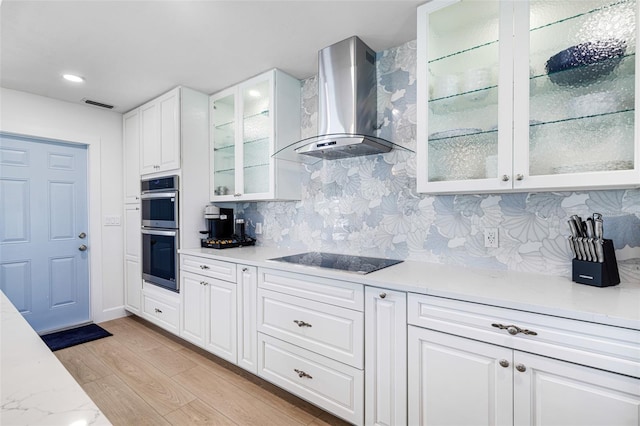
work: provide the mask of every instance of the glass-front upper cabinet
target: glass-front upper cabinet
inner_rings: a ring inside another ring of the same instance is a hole
[[[635,138],[636,40],[635,20],[638,9],[635,0],[593,1],[534,0],[528,1],[435,0],[418,8],[418,125],[417,158],[418,190],[422,192],[475,192],[619,187],[640,185],[639,156]]]
[[[274,69],[211,96],[210,101],[211,127],[211,201],[234,201],[288,199],[300,199],[299,165],[289,163],[271,157],[276,150],[299,139],[300,129],[300,81],[278,70]]]

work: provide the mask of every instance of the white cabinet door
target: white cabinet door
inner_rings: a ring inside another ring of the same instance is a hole
[[[180,88],[177,88],[140,107],[141,121],[140,171],[142,175],[172,170],[180,168]]]
[[[640,379],[625,376],[522,352],[514,351],[514,424],[519,425],[549,425],[576,426],[591,425],[636,426],[640,424]]]
[[[126,309],[134,313],[139,313],[141,308],[142,279],[142,275],[140,259],[141,241],[141,233],[140,229],[141,225],[140,204],[125,204],[124,226],[125,262],[125,305]]]
[[[139,203],[140,199],[140,164],[139,160],[140,152],[140,110],[136,109],[123,116],[123,137],[124,169],[125,173],[124,177],[125,185],[125,203]]]
[[[365,287],[365,425],[400,425],[407,424],[407,366],[406,362],[407,352],[407,341],[406,337],[407,323],[407,297],[406,293],[371,287]]]
[[[189,341],[203,348],[205,344],[206,323],[205,325],[207,307],[207,284],[206,277],[186,272],[181,272],[181,292],[182,320],[180,323],[180,336],[184,339]]]
[[[257,268],[253,266],[238,265],[239,276],[237,286],[237,301],[238,305],[237,318],[237,323],[238,335],[237,339],[238,353],[238,365],[243,368],[257,375]]]
[[[208,302],[208,317],[206,323],[206,332],[205,349],[208,351],[235,364],[237,363],[237,294],[236,283],[229,282],[211,278],[203,277],[208,292],[207,296]]]
[[[417,186],[419,191],[432,193],[445,192],[497,191],[511,189],[513,91],[513,36],[513,3],[508,1],[471,1],[440,0],[429,2],[418,8],[417,57]],[[500,174],[506,167],[510,170],[504,182]]]
[[[512,350],[498,346],[417,327],[408,326],[408,425],[511,425],[513,421],[513,387]]]

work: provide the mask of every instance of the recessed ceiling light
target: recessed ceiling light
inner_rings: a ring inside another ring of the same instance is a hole
[[[72,82],[77,83],[81,83],[85,81],[86,80],[82,77],[76,75],[70,74],[64,74],[63,77],[65,79]]]

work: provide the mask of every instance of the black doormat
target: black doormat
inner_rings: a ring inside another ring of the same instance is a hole
[[[96,324],[90,324],[84,326],[62,331],[52,333],[40,336],[41,338],[53,352],[54,351],[77,345],[113,335]]]

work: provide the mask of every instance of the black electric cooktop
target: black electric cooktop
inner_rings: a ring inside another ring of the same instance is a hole
[[[367,274],[402,262],[402,260],[387,259],[370,257],[318,252],[310,252],[270,259],[268,260],[284,262],[301,265],[332,269],[360,274]]]

